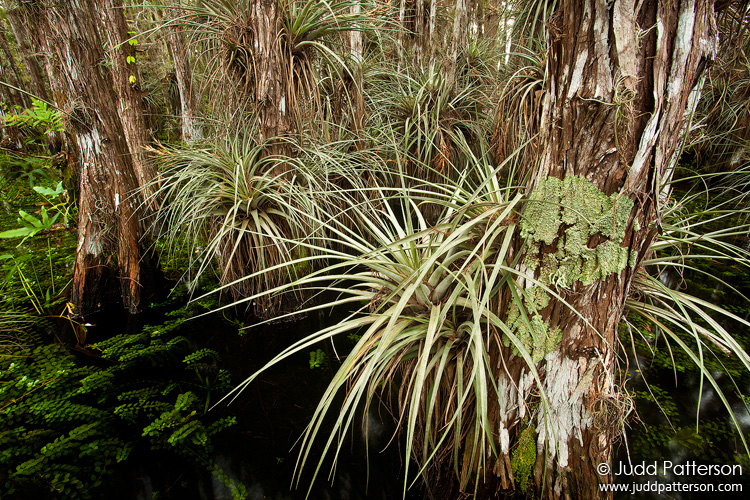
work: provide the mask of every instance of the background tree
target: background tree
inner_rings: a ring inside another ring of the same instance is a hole
[[[73,138],[79,170],[80,186],[78,241],[71,300],[79,314],[84,315],[102,308],[113,289],[120,289],[119,295],[125,308],[132,313],[139,311],[146,301],[144,294],[150,290],[156,271],[144,250],[146,245],[140,217],[143,213],[142,199],[139,195],[139,179],[144,183],[146,174],[137,172],[133,162],[141,156],[134,157],[128,145],[128,137],[134,141],[135,131],[144,128],[144,122],[129,123],[130,135],[126,134],[122,120],[134,119],[129,113],[121,114],[127,106],[140,106],[138,102],[121,103],[121,96],[116,93],[112,70],[104,51],[106,33],[102,34],[100,20],[123,15],[122,5],[95,0],[85,0],[81,2],[62,2],[49,6],[37,6],[41,15],[40,32],[47,54],[56,60],[55,75],[60,85],[60,92],[55,96],[58,106],[69,114],[67,131]],[[109,263],[114,256],[117,275],[111,272]],[[119,62],[113,65],[121,71],[124,65]],[[123,21],[108,28],[124,27]],[[127,76],[117,73],[120,79]]]
[[[12,87],[2,89],[4,93],[9,94],[12,98],[3,100],[8,104],[12,104],[21,108],[29,107],[30,101],[27,95],[22,94],[23,81],[14,55],[8,43],[8,39],[4,24],[0,28],[0,48],[3,58],[0,70],[3,81],[10,83]]]
[[[16,41],[18,54],[23,61],[23,68],[28,80],[28,89],[25,85],[21,85],[26,92],[48,103],[54,103],[52,92],[56,87],[56,82],[49,79],[48,72],[51,68],[49,59],[42,56],[43,49],[39,35],[39,11],[35,2],[26,0],[17,2],[5,2],[5,8],[6,18]],[[49,130],[46,135],[51,153],[59,153],[63,147],[64,138],[60,131],[54,130]]]
[[[19,132],[17,128],[5,122],[5,117],[15,109],[25,109],[30,103],[28,97],[21,92],[22,86],[22,80],[13,54],[9,46],[5,33],[4,26],[0,26],[0,49],[3,53],[0,57],[0,78],[8,85],[3,85],[0,89],[0,98],[4,104],[3,109],[0,109],[0,115],[3,119],[2,134],[2,147],[21,150],[23,146],[19,136]]]
[[[197,100],[195,94],[192,69],[192,60],[185,35],[184,19],[185,15],[181,9],[180,1],[169,0],[166,4],[168,8],[166,13],[168,17],[174,19],[168,26],[168,47],[174,63],[175,74],[180,98],[181,137],[183,141],[189,142],[202,139],[202,128],[198,117]]]

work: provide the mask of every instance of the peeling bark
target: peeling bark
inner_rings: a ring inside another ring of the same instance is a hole
[[[436,49],[439,44],[438,36],[436,32],[437,22],[437,8],[438,4],[437,0],[430,1],[430,11],[428,31],[427,37],[429,41],[428,55],[430,63],[430,72],[434,72],[434,66],[437,60]]]
[[[203,138],[202,127],[197,112],[197,105],[193,88],[191,63],[182,27],[179,23],[172,22],[169,27],[168,46],[173,60],[180,99],[182,132],[181,139],[189,143]],[[167,5],[171,7],[173,16],[181,15],[180,0],[168,0]]]
[[[45,45],[42,40],[43,35],[40,31],[40,24],[41,10],[38,4],[33,1],[22,1],[14,8],[6,10],[6,16],[12,32],[19,46],[19,53],[24,63],[24,69],[29,79],[30,92],[37,97],[48,102],[54,101],[54,92],[59,84],[50,78],[51,58],[41,56]],[[62,150],[64,146],[64,135],[57,131],[48,131],[47,140],[51,154],[56,154]],[[52,90],[52,96],[48,87]]]
[[[156,175],[156,167],[148,158],[147,147],[150,142],[146,126],[142,100],[143,93],[140,89],[140,76],[138,72],[136,46],[128,43],[129,36],[122,0],[102,0],[99,15],[101,33],[106,37],[108,55],[107,60],[110,62],[113,86],[117,96],[117,105],[125,138],[130,154],[136,179],[144,200],[148,201],[147,205],[155,207],[156,201],[153,196],[155,188],[152,182]]]
[[[658,196],[678,157],[688,121],[698,95],[702,70],[714,57],[718,41],[712,0],[661,2],[570,0],[561,2],[547,23],[550,29],[549,70],[543,101],[539,160],[526,168],[531,173],[530,194],[547,178],[583,177],[606,195],[627,196],[633,203],[622,247],[628,247],[633,263],[643,259],[655,235],[652,223],[658,219]],[[538,366],[550,411],[539,411],[536,421],[538,455],[534,476],[537,493],[545,498],[589,499],[609,497],[599,490],[599,484],[611,482],[611,477],[598,475],[595,465],[610,462],[615,431],[599,410],[617,397],[614,372],[617,330],[634,271],[630,266],[584,287],[581,281],[556,290],[582,317],[554,297],[541,312],[549,328],[560,328],[563,337],[558,348],[548,354]],[[500,401],[498,428],[501,452],[496,470],[502,490],[511,487],[513,477],[506,460],[537,388],[526,382],[521,360],[505,352],[498,383],[508,401]],[[544,263],[544,254],[556,251],[556,244],[541,246],[536,257]],[[601,241],[589,241],[589,245],[597,246]]]
[[[448,63],[447,80],[452,83],[455,78],[455,75],[459,51],[465,46],[467,38],[468,22],[469,24],[468,16],[469,10],[467,5],[470,0],[456,0],[453,16],[453,29],[450,47],[450,59]]]
[[[437,48],[440,44],[439,36],[436,32],[438,2],[428,2],[424,0],[401,0],[399,4],[399,23],[400,27],[397,46],[399,67],[410,66],[407,56],[412,56],[413,63],[417,67],[425,69],[428,64],[432,70],[434,67]],[[406,51],[405,47],[409,47],[411,51]]]
[[[31,26],[33,22],[31,17],[21,10],[30,8],[22,5],[13,9],[6,10],[6,17],[18,46],[18,51],[23,61],[26,72],[29,78],[30,90],[37,98],[49,101],[50,97],[45,84],[47,79],[36,55],[36,49],[34,46]]]
[[[76,153],[80,180],[78,239],[71,300],[78,314],[85,315],[105,307],[118,294],[126,310],[135,314],[145,303],[143,296],[151,284],[154,273],[142,248],[141,200],[138,194],[138,181],[120,116],[119,98],[113,87],[113,77],[103,49],[104,41],[99,29],[99,18],[104,15],[102,0],[59,0],[43,8],[40,29],[41,39],[49,53],[54,54],[59,65],[54,73],[58,84],[55,99],[59,106],[70,113],[67,128]],[[112,287],[114,279],[119,280],[119,286]]]
[[[354,131],[359,134],[363,127],[366,113],[363,89],[363,31],[355,29],[350,32],[350,52],[352,60],[354,64],[354,75],[356,88],[354,94],[354,110],[355,114],[353,122]],[[361,13],[361,4],[357,0],[350,8],[350,13],[354,16],[359,16]]]
[[[280,42],[278,36],[281,14],[279,7],[275,1],[256,0],[251,7],[249,26],[255,36],[252,48],[254,52],[254,68],[256,75],[254,94],[254,100],[258,110],[261,136],[263,140],[284,135],[289,129],[286,97],[282,80],[282,70],[283,66],[282,53],[278,46]]]
[[[3,60],[0,66],[0,75],[4,81],[9,83],[18,89],[23,89],[23,81],[14,56],[7,41],[5,27],[4,25],[0,25],[0,49],[4,55]],[[5,98],[4,103],[17,105],[23,108],[30,107],[31,103],[27,95],[21,94],[18,90],[7,87],[3,89],[3,93],[8,93],[10,98]]]
[[[289,147],[286,142],[274,139],[285,136],[291,129],[293,112],[298,103],[292,101],[296,96],[287,94],[288,88],[294,77],[288,56],[290,50],[289,41],[282,38],[282,9],[276,0],[253,0],[237,19],[226,28],[223,41],[230,74],[241,82],[234,97],[236,99],[231,108],[240,110],[250,108],[256,121],[260,140],[269,142],[266,152],[272,155],[289,154]],[[279,175],[286,170],[286,166],[279,164],[275,169]]]
[[[30,103],[26,97],[17,90],[22,87],[21,78],[14,58],[6,39],[4,26],[0,26],[0,49],[2,52],[2,57],[0,57],[0,79],[8,83],[13,86],[0,85],[0,100],[4,105],[0,110],[0,147],[20,150],[25,146],[20,138],[18,128],[10,125],[5,122],[6,111],[15,106],[22,108],[30,107]]]

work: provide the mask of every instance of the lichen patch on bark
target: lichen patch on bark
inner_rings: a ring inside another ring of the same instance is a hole
[[[544,357],[558,346],[562,337],[561,329],[555,327],[551,328],[539,312],[549,304],[550,296],[540,287],[530,287],[523,292],[523,304],[525,311],[521,311],[520,307],[515,302],[511,304],[508,314],[507,323],[515,332],[523,347],[530,355],[532,360],[535,364],[540,362]],[[504,337],[504,343],[506,347],[511,347],[510,338]],[[520,354],[517,346],[513,345],[512,352],[516,355]]]
[[[525,263],[529,268],[539,271],[539,281],[546,285],[568,288],[578,281],[586,286],[611,274],[620,272],[628,266],[630,260],[629,249],[621,247],[633,204],[632,199],[616,193],[609,197],[584,178],[570,175],[561,180],[552,177],[542,181],[532,195],[521,218],[521,234],[530,246]],[[555,251],[542,253],[541,244],[556,246]]]

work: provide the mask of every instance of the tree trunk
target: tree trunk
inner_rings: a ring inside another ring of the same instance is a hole
[[[44,34],[40,31],[41,13],[41,7],[36,1],[18,1],[19,6],[6,10],[8,22],[19,46],[19,52],[24,61],[24,66],[29,78],[31,91],[35,96],[48,102],[55,102],[54,92],[60,83],[51,78],[51,57],[42,57],[43,47],[47,47],[43,40]],[[64,135],[57,131],[48,131],[47,136],[50,152],[57,155],[64,147]],[[43,69],[43,64],[47,70]]]
[[[413,26],[415,40],[413,45],[415,53],[415,60],[417,67],[422,68],[425,61],[425,57],[429,56],[429,52],[425,50],[428,40],[426,36],[427,34],[427,27],[425,23],[425,4],[424,0],[416,0],[415,5],[415,12]]]
[[[363,32],[354,28],[350,33],[350,53],[353,64],[355,86],[353,98],[354,98],[354,116],[353,124],[354,132],[359,136],[364,124],[366,114],[363,86]],[[354,16],[359,16],[361,13],[361,2],[358,0],[350,6],[350,13]]]
[[[434,68],[433,58],[436,54],[436,47],[440,45],[436,32],[438,2],[429,2],[429,10],[426,0],[402,0],[399,4],[399,27],[397,48],[399,67],[404,67],[412,63],[418,68],[426,69],[427,67]],[[410,57],[411,63],[406,58]],[[404,50],[409,47],[410,51]]]
[[[458,55],[465,45],[467,40],[468,20],[468,6],[469,0],[456,0],[453,17],[453,29],[450,47],[450,58],[448,62],[447,79],[451,83],[454,81],[458,57]]]
[[[46,76],[36,56],[38,45],[34,43],[34,35],[28,24],[30,24],[29,16],[24,14],[20,9],[29,8],[22,5],[16,8],[6,10],[6,17],[10,26],[18,47],[18,52],[23,61],[26,72],[29,78],[30,92],[38,98],[47,101],[51,99],[45,83],[47,80]]]
[[[47,51],[55,55],[60,65],[55,76],[60,87],[55,99],[60,107],[71,110],[68,131],[75,146],[80,173],[80,193],[77,249],[71,300],[78,314],[84,315],[101,309],[111,297],[112,282],[111,261],[115,257],[121,301],[125,308],[133,314],[143,306],[143,292],[150,286],[153,275],[143,250],[143,232],[140,222],[142,202],[138,194],[138,181],[120,116],[121,108],[118,95],[113,88],[113,75],[103,50],[104,41],[99,31],[99,21],[107,15],[101,0],[57,0],[45,8],[41,30]]]
[[[279,47],[280,40],[278,36],[281,19],[281,12],[276,1],[255,0],[251,7],[249,27],[255,35],[254,56],[254,65],[256,77],[254,92],[254,98],[259,120],[261,139],[265,140],[286,134],[289,128],[286,97],[284,91],[285,87],[282,78],[284,67],[282,57],[283,52]]]
[[[234,114],[237,109],[244,109],[248,104],[256,121],[260,141],[270,141],[265,151],[272,155],[281,155],[290,153],[288,143],[274,139],[286,135],[290,129],[290,106],[297,105],[287,100],[287,84],[293,80],[292,69],[287,59],[289,47],[281,40],[282,11],[277,0],[253,0],[242,16],[227,27],[224,36],[225,57],[229,65],[229,74],[235,79],[231,83],[236,90],[234,100],[230,105],[230,113]],[[276,169],[279,175],[288,168],[281,164]]]
[[[358,66],[362,65],[363,49],[363,38],[362,31],[354,29],[350,33],[350,52],[353,62]],[[350,6],[350,14],[353,16],[359,16],[361,13],[361,5],[359,0],[357,0]]]
[[[123,130],[137,182],[147,206],[154,207],[157,203],[153,196],[155,188],[152,182],[156,176],[155,166],[148,158],[147,147],[150,142],[143,109],[142,94],[137,66],[137,46],[128,42],[130,37],[124,11],[122,0],[99,0],[101,14],[100,18],[100,32],[106,41],[107,54],[106,59],[110,64],[113,84],[117,97],[116,101]]]
[[[428,55],[430,63],[429,70],[430,74],[434,73],[435,65],[438,60],[437,55],[437,48],[441,46],[441,45],[437,30],[437,12],[438,0],[432,0],[430,3],[430,8],[428,32],[427,36],[428,44]]]
[[[407,0],[400,0],[399,5],[399,26],[397,42],[397,49],[398,67],[399,71],[406,65],[404,48],[406,44],[406,39],[408,30],[407,25]]]
[[[4,59],[0,68],[2,80],[17,88],[12,88],[4,86],[3,92],[9,94],[10,98],[5,100],[6,104],[11,104],[16,105],[22,108],[27,108],[31,106],[31,102],[26,94],[22,94],[19,89],[23,89],[23,80],[19,71],[17,63],[8,43],[6,34],[5,25],[0,26],[0,49],[3,53]]]
[[[712,60],[718,43],[713,4],[711,0],[686,0],[671,2],[564,0],[547,22],[550,37],[549,72],[543,103],[538,164],[526,166],[532,174],[528,202],[520,224],[527,251],[520,270],[525,276],[524,311],[509,309],[509,323],[523,315],[541,325],[531,332],[517,321],[519,339],[527,336],[549,406],[549,411],[539,411],[535,421],[530,418],[536,387],[525,363],[509,351],[504,353],[497,381],[502,393],[497,414],[501,455],[495,469],[504,489],[531,479],[538,494],[546,498],[586,499],[611,497],[599,490],[599,484],[611,482],[611,476],[597,474],[597,463],[611,464],[613,444],[625,406],[615,384],[616,335],[630,284],[655,235],[659,195],[664,178],[677,161],[687,124],[691,91],[700,86],[703,68]],[[518,477],[519,470],[512,470],[511,450],[525,428],[535,428],[537,456],[533,477]],[[554,290],[563,300],[543,291],[540,283]]]
[[[181,139],[189,143],[202,139],[202,128],[197,115],[197,107],[193,90],[191,63],[181,24],[172,20],[169,26],[168,45],[173,60],[178,89],[180,97],[182,130]],[[169,0],[166,5],[171,8],[171,17],[178,17],[181,13],[179,0]]]
[[[10,85],[0,85],[0,100],[3,104],[0,108],[0,148],[7,149],[19,150],[23,149],[24,144],[20,136],[18,128],[10,125],[5,122],[5,117],[7,112],[11,111],[13,107],[24,108],[30,107],[28,100],[19,90],[22,86],[21,80],[15,60],[6,39],[4,26],[0,26],[0,49],[2,52],[2,57],[0,57],[0,79]]]

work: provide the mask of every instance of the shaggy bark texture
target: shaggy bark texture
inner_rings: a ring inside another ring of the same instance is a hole
[[[107,58],[110,64],[114,89],[117,95],[117,107],[131,158],[134,173],[143,199],[149,201],[148,205],[155,207],[157,202],[153,198],[155,188],[152,182],[157,174],[155,164],[148,159],[147,149],[150,139],[146,124],[142,99],[143,95],[138,68],[138,55],[137,44],[128,43],[131,37],[125,16],[122,0],[102,0],[99,30],[106,42]]]
[[[144,232],[141,226],[142,202],[138,194],[138,177],[121,118],[122,107],[113,83],[112,65],[108,61],[103,49],[106,36],[102,35],[100,21],[110,15],[104,0],[64,0],[41,7],[40,37],[47,52],[54,55],[58,65],[52,69],[56,79],[55,99],[59,107],[68,111],[67,128],[72,138],[79,171],[80,185],[78,239],[71,300],[78,314],[85,315],[103,308],[118,295],[127,310],[135,314],[144,304],[144,291],[150,288],[154,271],[145,255],[143,238]]]
[[[180,23],[174,22],[169,26],[168,47],[172,56],[180,99],[182,132],[181,139],[189,143],[203,138],[202,127],[197,115],[197,103],[194,93],[191,60],[182,27]],[[169,0],[166,4],[170,9],[171,16],[176,17],[182,15],[179,0]]]
[[[528,292],[541,282],[556,291],[562,300],[550,295],[526,312],[531,316],[538,315],[555,347],[540,353],[538,365],[543,387],[537,387],[522,360],[506,351],[502,356],[497,380],[502,393],[497,414],[500,455],[495,471],[504,490],[519,484],[518,472],[511,467],[511,450],[524,428],[535,427],[537,456],[532,479],[537,493],[545,498],[605,498],[598,485],[612,480],[597,473],[596,464],[611,463],[613,448],[624,406],[616,385],[615,368],[617,330],[631,282],[658,229],[658,200],[677,160],[690,113],[698,96],[703,68],[713,59],[718,43],[713,1],[697,0],[662,2],[570,0],[561,2],[547,23],[549,35],[548,74],[542,102],[538,159],[525,167],[532,174],[522,234],[529,249],[520,270],[528,276],[523,284]],[[586,210],[593,202],[601,219],[598,229],[567,210]],[[541,389],[546,393],[550,410],[543,412],[535,395]],[[530,419],[534,406],[540,410]]]

